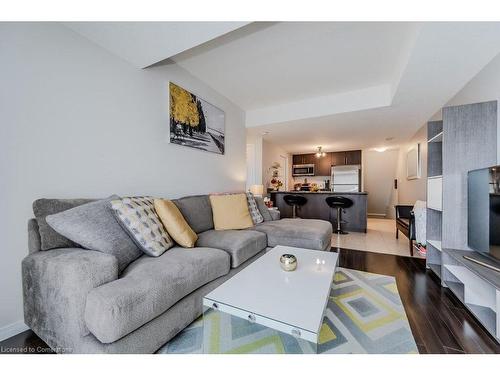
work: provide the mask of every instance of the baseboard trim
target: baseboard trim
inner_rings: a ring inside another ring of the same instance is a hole
[[[29,328],[23,321],[19,321],[3,327],[0,327],[0,341],[2,341],[16,335],[29,329]]]
[[[376,213],[367,213],[367,216],[380,217],[384,217],[388,216],[386,214]]]

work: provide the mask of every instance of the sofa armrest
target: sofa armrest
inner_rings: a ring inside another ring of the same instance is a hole
[[[271,216],[273,221],[275,221],[280,219],[280,211],[278,210],[268,210]]]
[[[22,262],[24,313],[25,322],[38,335],[52,347],[73,348],[73,343],[79,338],[89,334],[84,319],[84,313],[87,295],[93,289],[118,278],[118,260],[113,255],[77,248],[66,248],[35,252],[27,256]]]

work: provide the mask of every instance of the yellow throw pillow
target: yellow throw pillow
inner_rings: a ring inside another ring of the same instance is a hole
[[[169,234],[181,247],[193,248],[198,238],[197,234],[192,229],[186,221],[182,214],[174,203],[170,200],[156,199],[154,201],[154,207],[158,216]]]
[[[246,194],[242,193],[243,194],[214,195],[209,196],[212,208],[214,225],[215,230],[243,229],[248,228],[253,226],[253,222],[249,212]]]

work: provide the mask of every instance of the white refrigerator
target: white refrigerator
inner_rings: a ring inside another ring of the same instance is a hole
[[[348,166],[336,166],[332,167],[332,192],[360,192],[360,165],[350,165]]]

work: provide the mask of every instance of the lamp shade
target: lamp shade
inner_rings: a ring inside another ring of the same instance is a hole
[[[255,195],[263,195],[264,187],[263,185],[252,185],[250,188],[250,192]]]

